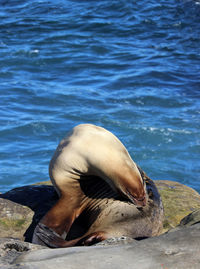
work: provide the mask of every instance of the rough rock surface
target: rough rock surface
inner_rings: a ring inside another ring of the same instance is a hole
[[[195,211],[194,211],[187,216],[182,219],[179,226],[183,227],[181,226],[183,226],[187,227],[185,226],[190,226],[195,224],[200,223],[200,209]]]
[[[180,269],[200,269],[200,223],[188,227],[182,228],[178,231],[174,231],[155,237],[139,241],[134,241],[128,244],[109,246],[73,247],[75,248],[55,249],[48,249],[46,248],[37,250],[27,251],[27,249],[20,255],[15,258],[14,263],[7,264],[3,264],[1,268],[4,269],[14,269],[18,268],[23,269],[69,269],[76,269],[91,268],[102,269],[106,268],[115,269],[122,269],[126,268],[141,269]]]
[[[44,249],[44,247],[37,245],[32,244],[27,242],[24,242],[18,239],[8,238],[0,238],[0,267],[1,269],[6,268],[10,268],[12,263],[14,267],[15,261],[15,260],[23,253],[27,252],[31,250],[35,250]]]
[[[28,228],[31,222],[32,222],[33,214],[34,216],[33,211],[29,208],[25,206],[15,203],[7,199],[4,199],[0,198],[0,237],[10,237],[8,236],[16,237],[22,240],[25,239],[23,235]]]
[[[168,230],[177,226],[183,218],[192,212],[196,210],[200,209],[200,194],[193,189],[177,182],[165,180],[157,180],[159,181],[155,181],[155,183],[157,187],[162,198],[165,214],[164,228],[163,232]]]

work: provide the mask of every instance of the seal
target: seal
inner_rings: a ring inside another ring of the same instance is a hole
[[[140,238],[152,236],[158,234],[162,225],[162,219],[163,213],[162,202],[158,193],[155,185],[133,161],[125,147],[116,136],[104,128],[90,124],[81,124],[72,129],[64,139],[59,144],[50,162],[49,169],[49,175],[54,186],[59,195],[59,199],[56,204],[52,207],[40,221],[35,229],[32,242],[54,248],[59,247],[69,247],[77,245],[91,245],[114,236],[128,236],[134,238]],[[67,241],[65,239],[73,223],[81,215],[86,221],[87,231],[80,237]]]

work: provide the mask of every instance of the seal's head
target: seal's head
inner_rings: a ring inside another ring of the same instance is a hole
[[[125,196],[134,204],[138,207],[143,207],[145,206],[147,202],[146,185],[141,176],[139,175],[141,174],[136,173],[135,175],[130,178],[130,177],[123,176],[123,180],[120,180],[120,184],[118,186],[119,190],[123,196]]]

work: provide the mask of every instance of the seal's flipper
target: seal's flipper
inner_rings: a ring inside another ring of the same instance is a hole
[[[106,233],[102,231],[103,232],[98,231],[100,232],[94,232],[85,237],[81,240],[79,241],[79,245],[81,242],[81,245],[88,246],[95,244],[107,239],[109,237],[105,235],[107,234]]]
[[[34,242],[32,243],[35,243],[46,246],[52,248],[62,248],[75,246],[89,246],[97,243],[107,239],[108,237],[105,232],[101,231],[97,232],[94,232],[86,236],[85,235],[81,237],[74,239],[75,240],[66,241],[58,234],[50,228],[45,225],[41,223],[40,223],[36,226],[34,234]]]
[[[37,243],[40,242],[40,244],[44,245],[48,247],[53,248],[65,247],[65,245],[66,241],[58,234],[50,228],[49,228],[45,225],[41,223],[39,223],[36,227],[34,233],[34,238],[33,243]]]

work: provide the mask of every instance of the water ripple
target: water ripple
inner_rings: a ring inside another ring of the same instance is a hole
[[[1,164],[0,183],[0,191],[4,191],[16,186],[32,183],[48,178],[48,163],[59,141],[71,127],[79,123],[88,122],[101,125],[115,133],[125,144],[131,155],[152,178],[176,180],[193,187],[200,192],[199,172],[200,137],[199,133],[200,99],[200,47],[200,8],[199,1],[188,0],[156,1],[103,1],[49,0],[36,0],[31,1],[15,0],[0,2],[0,83],[1,87],[0,96],[0,160]]]

